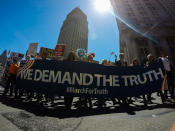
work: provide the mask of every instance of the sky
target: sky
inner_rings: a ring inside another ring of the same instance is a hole
[[[101,61],[103,59],[107,59],[113,61],[115,56],[110,56],[110,53],[113,52],[118,55],[119,53],[119,34],[115,16],[111,13],[107,11],[102,13],[103,12],[98,11],[94,5],[95,0],[0,0],[0,18],[1,16],[0,25],[0,55],[5,49],[26,54],[24,53],[28,50],[29,43],[34,43],[36,42],[39,43],[38,53],[40,47],[50,48],[54,49],[57,42],[60,30],[63,23],[66,18],[67,14],[71,12],[74,8],[79,6],[80,8],[87,16],[89,32],[88,37],[88,52],[90,53],[92,52],[96,54],[95,60]]]

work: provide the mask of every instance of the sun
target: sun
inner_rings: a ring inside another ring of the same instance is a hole
[[[110,11],[110,5],[109,0],[95,0],[94,5],[95,9],[99,12],[101,13],[105,13]]]

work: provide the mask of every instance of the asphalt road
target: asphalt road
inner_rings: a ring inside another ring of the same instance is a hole
[[[55,102],[56,104],[54,107],[50,105],[44,105],[44,106],[37,104],[34,100],[31,102],[27,102],[24,100],[16,100],[12,97],[3,98],[2,95],[3,89],[4,88],[0,87],[0,131],[21,131],[19,130],[28,131],[57,131],[61,130],[70,131],[127,131],[169,131],[173,123],[175,123],[175,100],[172,100],[163,105],[162,105],[159,97],[155,94],[152,96],[154,97],[153,104],[149,104],[148,107],[143,106],[143,103],[141,103],[141,99],[137,99],[133,104],[130,104],[130,107],[121,107],[118,105],[113,106],[111,101],[107,101],[107,106],[103,108],[98,108],[94,105],[93,109],[85,108],[77,108],[75,102],[76,104],[77,99],[74,99],[74,104],[71,111],[64,110],[64,104],[63,99],[57,98]],[[95,100],[92,101],[95,103]]]

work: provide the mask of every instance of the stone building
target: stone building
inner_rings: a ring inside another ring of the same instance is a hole
[[[116,16],[118,26],[120,34],[120,51],[125,53],[126,57],[126,59],[130,64],[133,58],[138,58],[140,62],[150,53],[152,53],[155,57],[160,56],[160,51],[165,50],[169,56],[170,56],[171,60],[175,62],[175,56],[171,50],[175,50],[175,48],[173,49],[172,49],[174,42],[173,38],[175,37],[175,18],[173,7],[175,7],[175,3],[174,0],[110,0],[114,11],[114,13]]]
[[[61,29],[57,43],[58,44],[65,44],[65,48],[64,57],[67,57],[70,51],[75,51],[80,48],[86,49],[87,51],[88,47],[88,27],[87,16],[83,13],[79,7],[78,7],[74,9],[67,15],[65,22],[64,20],[64,22]]]

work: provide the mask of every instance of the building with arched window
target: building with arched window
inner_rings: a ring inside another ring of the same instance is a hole
[[[174,12],[175,5],[175,1],[173,0],[110,0],[114,11],[114,13],[116,16],[118,26],[120,34],[120,51],[126,54],[126,59],[129,63],[131,62],[133,58],[138,58],[140,62],[144,58],[145,58],[147,54],[151,53],[156,57],[160,56],[160,52],[163,50],[170,56],[171,60],[175,62],[175,58],[174,51],[175,49],[173,45],[175,45],[175,10]]]

